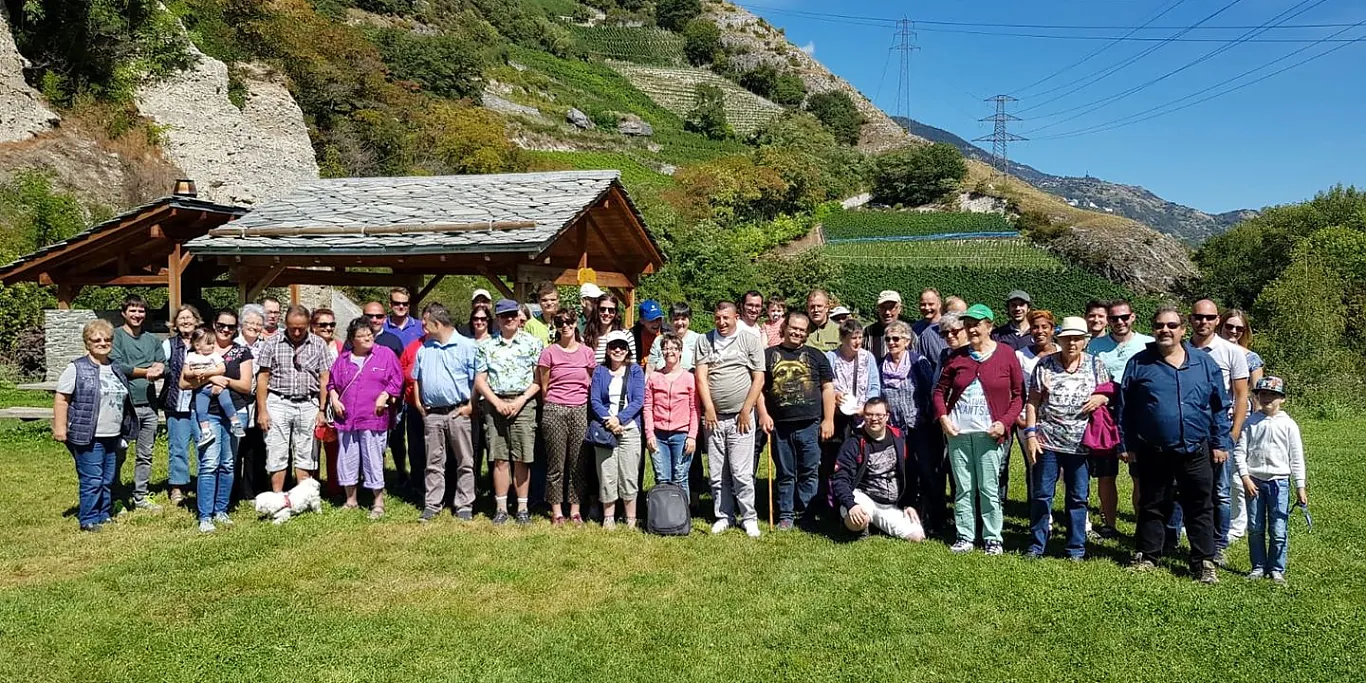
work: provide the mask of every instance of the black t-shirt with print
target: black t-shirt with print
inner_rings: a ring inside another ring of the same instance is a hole
[[[833,373],[825,353],[808,346],[789,349],[780,344],[768,348],[765,353],[765,376],[764,397],[769,415],[776,422],[806,422],[817,421],[822,418],[822,385],[833,380]]]

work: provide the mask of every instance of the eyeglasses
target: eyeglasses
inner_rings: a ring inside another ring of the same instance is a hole
[[[1217,320],[1219,316],[1215,314],[1191,314],[1191,319],[1198,322],[1206,322],[1210,321]]]
[[[402,307],[407,307],[411,304],[407,301],[397,301],[391,299],[390,304],[391,308]]]
[[[865,413],[863,417],[868,421],[884,421],[888,419],[889,415],[885,413]]]
[[[1110,322],[1124,322],[1132,319],[1133,315],[1132,313],[1122,315],[1112,315],[1106,316]]]
[[[235,324],[230,324],[226,323],[216,322],[214,325],[214,329],[222,331],[232,331],[237,329],[239,327]]]
[[[1154,330],[1168,329],[1169,330],[1176,330],[1183,327],[1183,323],[1179,322],[1157,322],[1152,325]]]
[[[387,314],[381,313],[376,314],[365,314],[365,317],[372,320],[379,320],[385,318]]]
[[[337,323],[333,322],[329,323],[324,323],[320,322],[315,324],[318,328],[325,329],[335,329]]]

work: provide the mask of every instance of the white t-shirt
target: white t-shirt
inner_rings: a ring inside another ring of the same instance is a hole
[[[766,336],[762,330],[761,325],[750,325],[742,319],[737,318],[736,324],[739,331],[752,333],[758,337],[763,341],[766,342]]]
[[[1035,368],[1038,364],[1041,357],[1046,357],[1047,354],[1040,355],[1033,350],[1033,345],[1014,351],[1017,359],[1021,366],[1024,380],[1024,398],[1028,398],[1030,391]],[[1060,350],[1056,345],[1046,353],[1055,353]]]
[[[1222,373],[1226,388],[1232,399],[1233,382],[1237,380],[1248,379],[1250,374],[1247,362],[1247,353],[1245,349],[1215,334],[1202,349],[1211,355],[1220,368]]]
[[[128,393],[124,384],[114,373],[112,364],[100,365],[99,379],[100,383],[100,398],[97,407],[95,438],[117,437],[121,435],[124,405]],[[74,394],[77,372],[75,363],[70,363],[63,371],[58,379],[56,391],[69,396]]]
[[[961,433],[987,432],[992,422],[991,416],[984,390],[979,380],[975,379],[967,386],[959,398],[950,414],[950,418]]]

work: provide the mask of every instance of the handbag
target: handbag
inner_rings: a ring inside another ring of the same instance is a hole
[[[1082,436],[1082,445],[1088,449],[1093,456],[1114,457],[1120,445],[1120,438],[1118,426],[1109,406],[1105,404],[1091,413]],[[1114,394],[1115,388],[1112,381],[1095,387],[1094,393]],[[1097,377],[1095,365],[1099,360],[1093,359],[1092,368],[1093,378]]]
[[[589,421],[585,437],[585,441],[595,446],[613,449],[617,447],[619,442],[617,435],[607,429],[601,421],[594,419]],[[629,367],[623,371],[622,383],[622,390],[618,405],[618,413],[624,408],[628,391],[629,373]]]

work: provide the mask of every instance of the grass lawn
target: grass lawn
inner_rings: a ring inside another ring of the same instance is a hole
[[[1366,592],[1360,446],[1365,421],[1305,424],[1316,527],[1308,534],[1301,519],[1292,520],[1290,586],[1245,582],[1246,544],[1236,544],[1220,586],[1199,586],[1178,570],[1135,576],[1119,565],[1128,549],[1118,542],[1092,547],[1092,559],[1078,566],[1055,558],[1031,563],[1018,557],[952,556],[940,541],[912,545],[882,537],[849,544],[799,532],[748,539],[739,532],[709,537],[702,519],[687,540],[587,528],[555,530],[542,518],[530,529],[493,528],[483,514],[464,525],[447,516],[421,527],[411,506],[392,500],[385,521],[332,509],[275,527],[239,508],[236,526],[200,536],[187,510],[128,515],[103,534],[79,534],[71,515],[76,499],[71,459],[36,425],[0,425],[0,681],[623,681],[678,680],[1172,681],[1363,680]],[[1007,521],[1007,550],[1022,547],[1022,505],[1014,503]],[[1015,502],[1023,495],[1022,471],[1014,465]],[[1133,533],[1125,502],[1120,531]],[[155,482],[164,482],[164,445]]]

